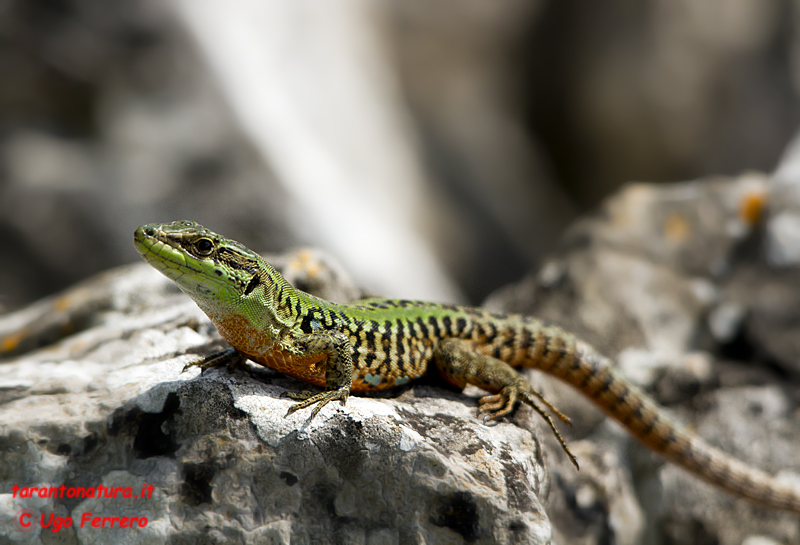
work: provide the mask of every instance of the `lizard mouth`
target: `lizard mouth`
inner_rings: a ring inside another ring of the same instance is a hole
[[[226,270],[224,266],[216,262],[214,256],[199,256],[194,254],[207,248],[198,248],[198,241],[209,241],[219,236],[193,222],[180,221],[164,224],[155,223],[141,226],[134,231],[134,245],[137,251],[146,262],[165,276],[175,282],[178,287],[201,305],[219,304],[223,301],[238,300],[242,281]]]
[[[134,231],[134,244],[138,252],[147,263],[177,284],[179,288],[200,303],[219,305],[223,300],[226,304],[237,301],[257,286],[258,255],[234,241],[226,239],[189,220],[161,224],[157,223],[142,225]]]
[[[136,229],[134,233],[134,246],[142,258],[150,265],[182,287],[188,288],[185,275],[193,276],[204,272],[200,262],[195,257],[190,255],[179,245],[179,241],[174,239],[163,229],[161,224],[147,224]]]

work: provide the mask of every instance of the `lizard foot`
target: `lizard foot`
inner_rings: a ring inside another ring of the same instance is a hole
[[[192,367],[201,367],[201,374],[205,372],[209,368],[226,364],[228,368],[229,372],[233,372],[234,369],[244,363],[244,358],[235,348],[230,348],[211,354],[199,360],[187,363],[182,370],[183,372]]]
[[[571,425],[570,419],[549,402],[542,394],[523,380],[521,380],[506,386],[496,394],[481,397],[478,401],[479,405],[478,409],[479,413],[483,413],[483,420],[485,424],[493,422],[511,412],[519,400],[531,406],[547,423],[559,442],[562,448],[575,466],[579,469],[579,465],[576,458],[571,452],[562,436],[556,427],[552,417],[537,402],[537,398],[551,412],[564,422]]]
[[[325,405],[331,401],[339,399],[344,405],[349,394],[349,389],[341,388],[334,390],[329,390],[318,393],[311,391],[306,391],[298,393],[286,393],[286,397],[302,401],[291,406],[288,410],[285,416],[286,417],[296,411],[310,406],[316,404],[311,412],[310,419],[313,419]]]

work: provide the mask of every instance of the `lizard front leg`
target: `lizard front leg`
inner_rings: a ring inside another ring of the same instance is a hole
[[[235,348],[229,348],[213,353],[201,359],[190,362],[185,365],[182,371],[183,372],[192,367],[201,367],[201,374],[212,367],[224,365],[228,367],[229,372],[232,372],[235,368],[240,366],[245,368],[244,363],[246,358]]]
[[[287,412],[286,416],[300,409],[316,404],[311,413],[311,419],[328,403],[333,400],[341,400],[343,406],[349,394],[354,375],[354,366],[352,358],[352,348],[348,337],[339,331],[329,333],[314,333],[303,335],[297,338],[295,342],[298,348],[304,353],[310,355],[326,353],[326,390],[322,392],[307,391],[299,393],[288,393],[288,397],[302,401],[291,406]]]
[[[446,339],[440,343],[434,353],[434,360],[441,375],[449,382],[460,388],[464,388],[469,383],[493,394],[479,398],[479,412],[484,413],[484,421],[495,420],[511,412],[518,400],[528,404],[546,421],[563,449],[574,465],[578,467],[577,460],[568,447],[549,414],[538,404],[537,400],[564,422],[570,423],[569,418],[563,414],[511,366],[500,360],[477,351],[476,346],[468,341],[458,339]]]

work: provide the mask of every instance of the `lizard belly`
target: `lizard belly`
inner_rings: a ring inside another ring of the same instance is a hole
[[[325,386],[326,354],[309,355],[301,353],[295,353],[278,347],[267,331],[255,327],[244,317],[228,313],[216,313],[206,310],[207,314],[217,328],[221,335],[230,345],[253,361],[305,382],[319,386]]]
[[[252,360],[299,380],[318,386],[326,387],[326,354],[310,356],[276,349],[263,354],[257,355],[245,354]],[[390,388],[408,382],[409,378],[405,377],[386,377],[372,374],[367,370],[355,370],[354,377],[351,387],[351,391],[372,391]]]
[[[270,336],[268,332],[255,327],[244,317],[228,313],[215,313],[206,308],[206,313],[215,325],[223,338],[234,348],[255,362],[307,383],[324,387],[326,383],[327,354],[308,354],[290,351],[279,347]],[[415,348],[414,356],[407,355],[406,359],[400,359],[395,355],[382,354],[383,363],[365,369],[358,364],[366,358],[367,354],[355,349],[353,356],[355,366],[353,381],[351,387],[351,391],[372,391],[386,389],[402,385],[422,375],[426,367],[425,360],[430,359],[432,352],[430,342]]]
[[[326,386],[326,354],[309,355],[293,353],[284,350],[276,349],[259,355],[247,354],[250,359],[301,381],[320,386]]]
[[[244,352],[251,360],[307,383],[322,387],[326,386],[327,354],[308,355],[300,353],[293,353],[285,350],[275,349],[258,355]],[[369,370],[360,370],[356,369],[354,374],[354,378],[351,387],[351,391],[371,391],[385,389],[400,385],[409,381],[409,377],[388,377],[370,373]]]

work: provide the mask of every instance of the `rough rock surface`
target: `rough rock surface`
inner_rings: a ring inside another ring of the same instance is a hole
[[[181,372],[185,363],[223,346],[213,328],[196,306],[145,264],[105,274],[59,296],[0,319],[0,349],[7,359],[0,367],[0,539],[18,543],[63,542],[424,543],[699,544],[800,543],[800,520],[794,515],[770,512],[724,494],[650,454],[573,390],[532,372],[526,373],[575,422],[567,437],[582,466],[577,473],[547,432],[538,442],[539,417],[523,407],[511,421],[487,428],[475,417],[475,390],[462,395],[429,380],[375,397],[352,396],[345,407],[333,403],[309,423],[306,411],[284,418],[289,402],[280,394],[306,388],[297,382],[254,365],[250,371]],[[766,212],[775,183],[764,175],[748,174],[736,179],[717,179],[662,186],[632,185],[608,201],[602,212],[575,225],[558,252],[537,274],[496,294],[486,306],[533,314],[565,326],[617,359],[623,372],[712,444],[787,481],[800,483],[800,412],[796,339],[798,275],[792,265],[771,263],[766,241],[775,218]],[[305,251],[274,260],[292,282],[330,299],[349,300],[360,294],[326,258]],[[38,528],[23,533],[14,523],[22,511],[73,517],[77,525],[85,512],[106,516],[148,516],[146,529]],[[13,486],[61,486],[152,486],[149,498],[13,498]]]
[[[538,443],[530,430],[508,423],[486,428],[475,415],[475,399],[429,384],[374,399],[353,396],[346,405],[332,404],[309,423],[307,411],[283,418],[291,402],[280,394],[305,388],[301,383],[255,366],[251,376],[243,372],[182,370],[186,363],[221,346],[214,328],[192,302],[145,263],[105,274],[53,300],[1,319],[0,333],[8,349],[23,336],[43,335],[49,342],[73,322],[84,329],[0,366],[0,542],[45,543],[55,538],[65,543],[359,543],[382,544],[429,543],[548,543],[551,529],[539,498],[546,496],[548,484]],[[319,256],[305,252],[275,261],[293,281],[333,299],[353,299],[358,293]],[[136,495],[148,484],[156,488],[149,498],[25,498],[12,495],[13,487],[46,487],[63,485],[70,487],[131,487]],[[147,516],[146,528],[81,528],[78,523],[86,512],[104,516]],[[40,514],[72,517],[76,524],[56,532],[39,526]],[[35,516],[31,531],[21,532],[18,517],[27,510]],[[61,312],[62,318],[39,328],[45,316]]]
[[[736,178],[721,178],[658,186],[633,183],[607,201],[599,213],[576,224],[564,240],[560,253],[552,257],[537,274],[495,294],[485,306],[535,315],[567,327],[616,359],[625,374],[706,440],[754,466],[800,483],[799,375],[800,348],[798,331],[800,279],[796,266],[771,264],[767,247],[775,217],[767,212],[770,203],[784,215],[791,202],[782,197],[786,183],[777,184],[767,176],[752,173]],[[599,468],[577,474],[557,456],[550,456],[554,485],[548,504],[558,542],[589,544],[604,543],[739,544],[751,536],[768,536],[778,543],[800,543],[800,521],[790,515],[772,513],[726,495],[665,463],[626,436],[622,429],[604,419],[593,406],[567,386],[545,380],[551,400],[573,419],[572,437],[590,441]],[[639,508],[644,516],[630,518]]]

